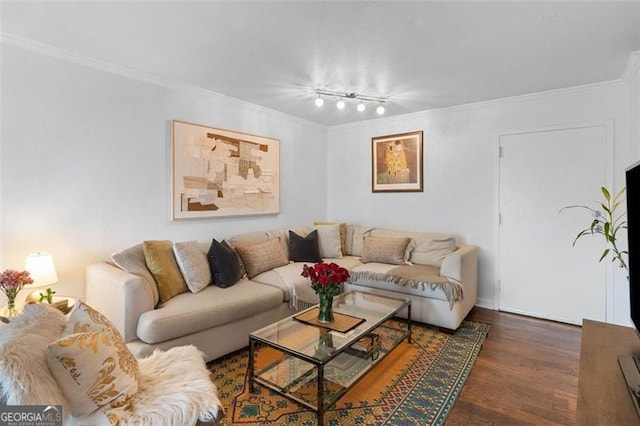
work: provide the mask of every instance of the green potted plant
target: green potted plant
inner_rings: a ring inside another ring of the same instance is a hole
[[[619,210],[623,201],[622,197],[625,191],[624,187],[613,196],[607,188],[601,186],[601,191],[604,198],[604,202],[600,203],[598,207],[594,208],[582,205],[575,205],[564,207],[560,211],[576,208],[590,210],[592,218],[590,226],[580,231],[577,235],[573,242],[573,247],[579,239],[587,235],[602,235],[606,241],[606,247],[599,260],[600,261],[611,255],[611,262],[618,262],[620,268],[624,268],[628,272],[628,267],[625,258],[629,253],[625,250],[621,250],[618,246],[618,233],[622,230],[627,228],[626,213]]]

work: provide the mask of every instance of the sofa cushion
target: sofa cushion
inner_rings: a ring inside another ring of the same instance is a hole
[[[213,239],[207,256],[210,269],[214,284],[223,288],[228,287],[238,282],[241,278],[241,272],[240,261],[237,254],[229,245],[225,240],[221,243]]]
[[[333,224],[331,225],[318,225],[314,227],[317,231],[318,235],[320,254],[322,258],[341,258],[342,254],[340,232],[340,224]]]
[[[110,256],[116,266],[125,271],[141,277],[151,290],[154,298],[154,305],[159,304],[159,295],[156,282],[153,276],[147,267],[142,243],[141,243],[118,252],[114,253]]]
[[[323,261],[320,255],[317,230],[314,230],[305,237],[299,235],[293,231],[289,231],[289,260],[296,262],[311,262],[315,263]]]
[[[189,292],[178,295],[157,309],[143,313],[139,318],[137,332],[139,339],[146,343],[153,344],[233,322],[275,308],[284,302],[284,296],[282,290],[274,287],[257,283],[246,279],[242,279],[232,287],[222,288],[215,286],[209,286],[199,293],[195,294]]]
[[[175,296],[188,290],[186,283],[183,278],[175,258],[172,241],[164,240],[162,241],[143,241],[143,247],[146,263],[157,284],[160,302],[165,302]]]
[[[364,239],[363,250],[361,258],[362,263],[378,262],[397,265],[406,264],[406,259],[405,254],[408,246],[411,241],[409,237],[389,238],[367,237]]]
[[[197,293],[210,284],[212,281],[211,271],[209,266],[209,262],[207,258],[207,251],[202,249],[202,244],[195,241],[189,241],[185,242],[178,242],[173,245],[174,254],[181,273],[189,290],[193,293]]]
[[[288,259],[282,245],[280,238],[265,241],[261,243],[245,246],[237,246],[236,250],[240,257],[245,267],[248,278],[250,279],[264,271],[280,266],[288,264]]]

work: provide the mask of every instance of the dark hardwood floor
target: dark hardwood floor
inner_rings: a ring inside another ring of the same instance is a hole
[[[573,425],[576,421],[576,413],[581,327],[494,311],[475,307],[468,319],[492,324],[492,328],[467,381],[446,423],[448,425]]]

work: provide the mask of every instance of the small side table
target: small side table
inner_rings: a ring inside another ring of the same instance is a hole
[[[66,315],[71,311],[75,304],[75,298],[63,296],[54,296],[53,299],[52,305],[58,309]],[[16,302],[16,313],[19,314],[21,313],[26,303],[22,302]],[[0,309],[0,316],[4,317],[8,317],[7,307],[5,306]],[[41,303],[46,303],[45,301]]]

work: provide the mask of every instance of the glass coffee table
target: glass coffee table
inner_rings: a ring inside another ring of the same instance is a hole
[[[359,292],[350,292],[335,297],[333,306],[335,313],[357,318],[359,323],[348,331],[340,332],[294,319],[316,307],[306,310],[250,333],[250,349],[248,365],[249,388],[252,393],[256,382],[317,412],[318,425],[322,425],[325,411],[350,389],[353,385],[405,339],[411,344],[411,301]],[[387,321],[403,309],[407,309],[407,321]]]

